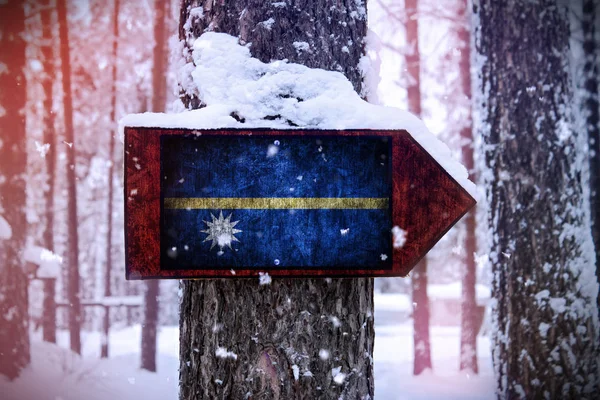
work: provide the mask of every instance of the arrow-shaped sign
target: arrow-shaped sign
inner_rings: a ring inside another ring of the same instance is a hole
[[[406,131],[378,130],[201,130],[126,127],[125,132],[125,167],[126,273],[128,279],[167,278],[249,277],[265,272],[275,276],[406,276],[417,262],[476,202]]]

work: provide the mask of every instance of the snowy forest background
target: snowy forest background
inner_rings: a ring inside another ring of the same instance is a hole
[[[447,144],[479,187],[478,206],[448,233],[407,278],[375,278],[374,307],[375,342],[374,353],[375,399],[484,399],[500,397],[537,398],[547,392],[550,398],[594,398],[599,389],[597,251],[598,247],[597,192],[599,181],[598,25],[600,5],[596,0],[535,2],[534,16],[523,13],[519,23],[542,31],[541,14],[564,15],[570,29],[556,33],[565,21],[557,21],[548,37],[563,36],[569,48],[552,48],[560,64],[548,63],[544,75],[563,74],[566,84],[556,88],[546,84],[515,86],[509,97],[494,96],[512,83],[492,79],[496,64],[524,62],[505,49],[506,60],[476,53],[494,48],[494,7],[493,2],[472,2],[465,0],[369,0],[367,54],[371,67],[364,77],[364,97],[372,103],[401,108],[421,117],[431,132]],[[123,145],[117,122],[129,113],[180,111],[177,76],[180,63],[180,0],[0,0],[0,397],[8,399],[178,399],[180,375],[179,316],[181,290],[179,281],[125,281],[124,261]],[[539,182],[504,159],[494,157],[490,139],[499,125],[518,136],[497,146],[534,170],[548,169],[550,178]],[[552,129],[560,138],[548,146],[518,139],[519,131]],[[531,386],[510,383],[513,376],[524,373],[507,368],[513,362],[534,365],[526,378]],[[547,244],[548,256],[539,254],[537,244],[520,246],[518,238],[523,234],[527,243],[545,240],[546,229],[561,240]],[[530,125],[520,127],[509,118],[522,112],[536,117]],[[514,102],[524,93],[541,101],[521,106]],[[539,159],[561,159],[560,174]],[[563,375],[566,385],[547,387],[554,374]],[[342,385],[344,378],[335,368],[330,372],[334,383]],[[521,194],[532,178],[538,194]],[[24,119],[26,140],[13,134]],[[527,10],[520,0],[511,0],[506,7]],[[544,196],[544,183],[563,198]],[[522,326],[536,323],[533,331],[506,326],[511,323]],[[569,126],[549,109],[567,113]],[[25,326],[29,339],[17,336],[18,325]],[[495,116],[495,107],[517,111]],[[540,158],[519,158],[519,154],[540,154]],[[574,181],[555,188],[550,181],[564,181]],[[542,221],[530,230],[524,221]],[[529,344],[516,339],[521,334],[532,340]],[[560,216],[562,209],[579,211]],[[233,357],[224,349],[222,358]]]

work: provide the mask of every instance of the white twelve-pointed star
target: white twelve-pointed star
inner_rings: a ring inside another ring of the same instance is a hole
[[[203,242],[212,241],[210,250],[212,250],[217,244],[220,249],[219,253],[222,254],[222,250],[226,246],[232,249],[231,244],[235,241],[240,242],[234,235],[243,231],[234,228],[240,221],[231,221],[232,213],[226,218],[223,217],[222,211],[217,219],[211,212],[212,222],[204,221],[207,225],[208,229],[200,231],[209,235],[207,236]]]

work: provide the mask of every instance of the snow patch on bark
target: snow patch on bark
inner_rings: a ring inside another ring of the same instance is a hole
[[[358,65],[363,81],[361,96],[367,99],[371,104],[380,104],[378,96],[378,89],[381,78],[380,79],[381,60],[380,56],[381,44],[381,40],[375,32],[369,29],[365,38],[365,50],[366,54],[361,57]]]
[[[346,374],[342,373],[341,371],[342,367],[338,365],[338,367],[332,369],[332,376],[335,383],[339,385],[343,384],[346,378]]]
[[[222,347],[218,347],[215,352],[215,354],[218,358],[222,358],[227,359],[225,358],[230,358],[234,360],[237,360],[237,354],[233,352],[227,350],[226,348]]]

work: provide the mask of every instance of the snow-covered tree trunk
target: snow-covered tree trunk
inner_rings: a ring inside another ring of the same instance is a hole
[[[309,399],[320,398],[368,399],[374,396],[372,355],[374,338],[373,319],[373,279],[274,279],[270,285],[259,285],[258,279],[216,280],[189,280],[182,283],[180,331],[180,399],[246,398],[267,399]],[[266,62],[283,59],[309,66],[344,72],[359,93],[363,84],[358,62],[364,54],[364,38],[366,34],[366,4],[362,1],[302,0],[291,2],[266,2],[246,0],[223,2],[183,0],[180,23],[180,38],[186,41],[187,47],[207,29],[239,36],[241,43],[251,43],[250,50],[254,57]],[[188,108],[196,108],[202,105],[201,99],[188,96],[182,99]]]
[[[154,40],[152,82],[153,95],[152,98],[152,111],[156,112],[160,112],[164,111],[166,100],[166,76],[167,62],[168,58],[166,48],[167,41],[166,30],[166,23],[165,19],[169,12],[169,0],[155,0],[154,7]],[[157,331],[159,307],[159,297],[160,291],[159,280],[148,280],[146,283],[146,290],[144,294],[144,322],[142,326],[141,357],[141,368],[154,372],[156,371],[156,351]]]
[[[551,0],[533,2],[526,0],[493,1],[479,0],[474,3],[479,82],[476,104],[481,118],[482,152],[485,162],[481,172],[487,186],[488,218],[491,229],[490,247],[493,276],[493,307],[494,338],[493,357],[499,398],[595,398],[598,392],[598,316],[596,307],[598,285],[595,275],[594,252],[590,229],[590,209],[581,186],[589,184],[584,167],[587,157],[584,151],[586,135],[572,129],[572,110],[573,98],[569,73],[569,29],[566,11]]]
[[[66,154],[67,169],[66,173],[67,187],[67,220],[68,237],[67,262],[68,275],[67,286],[67,293],[69,305],[69,320],[70,346],[71,350],[77,353],[81,353],[81,340],[80,336],[81,326],[81,306],[80,293],[79,256],[77,204],[76,159],[76,146],[74,142],[73,109],[71,83],[71,66],[69,36],[67,16],[66,0],[57,0],[57,8],[60,43],[60,52],[62,75],[63,105],[65,133],[64,137],[68,147]]]
[[[413,336],[414,348],[413,373],[418,376],[425,370],[432,368],[429,330],[430,320],[429,301],[427,291],[427,259],[423,258],[417,265],[410,275],[411,281],[413,312]],[[408,78],[407,93],[409,111],[420,117],[422,112],[421,93],[419,38],[419,26],[417,14],[418,0],[405,0],[406,21],[405,25],[406,39],[409,49],[405,57]]]
[[[26,63],[24,32],[25,28],[25,18],[23,4],[20,0],[9,0],[0,3],[0,374],[12,379],[18,376],[20,372],[30,361],[28,322],[28,281],[23,268],[23,254],[26,236],[26,218],[25,213],[26,195],[25,191],[26,157],[26,130],[24,109],[27,98],[26,83],[24,71]]]
[[[464,266],[462,275],[461,312],[460,369],[478,373],[477,349],[478,317],[478,309],[476,299],[476,271],[475,254],[477,250],[476,233],[476,210],[472,209],[465,217]],[[470,12],[468,6],[468,0],[460,0],[457,15],[459,19],[457,33],[460,48],[459,69],[461,88],[459,95],[469,99],[460,133],[462,150],[462,160],[469,173],[469,180],[476,182],[474,161],[473,134],[471,112],[471,37],[469,29]],[[462,98],[459,102],[463,102]]]
[[[584,40],[583,47],[585,59],[584,68],[584,86],[586,125],[590,150],[590,203],[592,227],[592,232],[596,253],[596,261],[597,279],[600,284],[600,203],[599,199],[600,193],[600,105],[598,89],[598,63],[599,59],[596,41],[596,19],[599,6],[597,0],[583,0],[582,5],[582,19],[581,24]],[[597,301],[600,314],[600,294]]]

